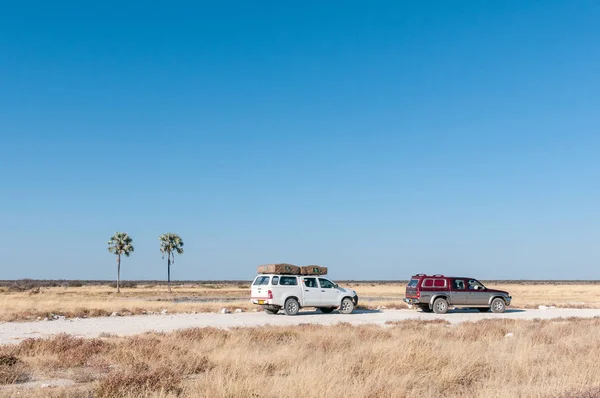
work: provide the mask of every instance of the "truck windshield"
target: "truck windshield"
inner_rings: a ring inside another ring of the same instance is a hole
[[[416,287],[418,283],[418,280],[416,279],[411,279],[408,284],[407,287]]]

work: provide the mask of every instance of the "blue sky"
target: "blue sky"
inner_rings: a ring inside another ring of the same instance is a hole
[[[4,2],[0,16],[0,134],[1,138],[0,233],[4,265],[2,279],[23,278],[114,279],[116,262],[106,250],[106,240],[117,230],[131,234],[137,251],[123,263],[122,279],[165,279],[167,266],[158,249],[158,235],[171,231],[182,235],[187,252],[174,263],[173,279],[251,279],[258,264],[272,262],[327,265],[334,279],[404,279],[420,271],[503,279],[600,279],[600,156],[600,51],[600,4],[596,2],[551,1],[377,2],[266,2],[190,3],[104,2],[92,6],[79,2],[32,2]]]

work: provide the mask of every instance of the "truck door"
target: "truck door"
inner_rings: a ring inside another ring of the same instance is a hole
[[[463,279],[454,279],[451,286],[450,299],[452,305],[467,305],[468,301],[468,293],[466,289],[466,281]]]
[[[320,306],[321,302],[321,290],[318,285],[316,277],[303,277],[302,280],[304,301],[302,305],[305,306]]]
[[[490,294],[482,284],[476,280],[472,279],[467,281],[468,299],[468,305],[488,305],[489,303]]]
[[[323,306],[340,306],[340,301],[338,299],[340,293],[338,289],[336,289],[334,283],[324,278],[318,278],[319,286],[320,284],[321,300]]]

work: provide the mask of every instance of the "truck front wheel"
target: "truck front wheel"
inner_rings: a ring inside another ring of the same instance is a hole
[[[298,301],[294,298],[290,298],[286,300],[284,308],[286,315],[296,315],[299,311],[300,307]]]
[[[345,314],[349,314],[353,312],[354,308],[354,302],[349,298],[347,297],[342,300],[339,310],[340,313]]]

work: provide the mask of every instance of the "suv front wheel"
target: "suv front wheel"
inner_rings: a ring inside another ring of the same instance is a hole
[[[448,310],[448,303],[446,299],[442,298],[439,298],[434,301],[433,306],[433,311],[437,314],[445,314]]]
[[[496,298],[492,301],[491,305],[491,309],[493,313],[504,313],[506,308],[505,301],[501,298]]]
[[[354,308],[354,302],[349,298],[347,297],[342,300],[341,305],[339,309],[339,312],[343,314],[349,314],[353,312]]]

